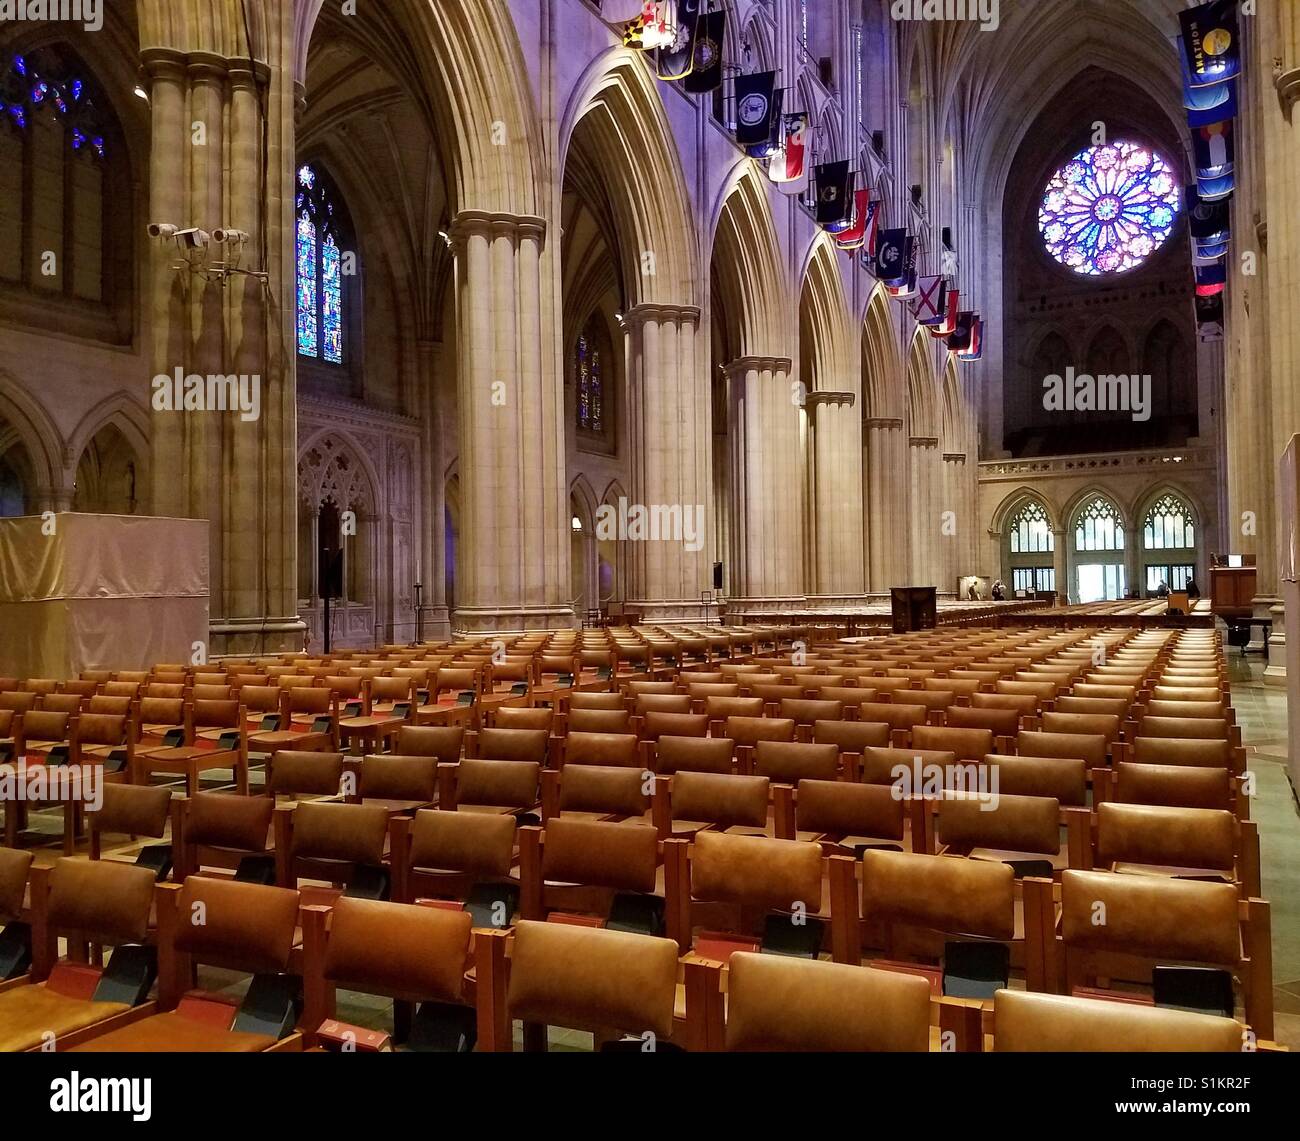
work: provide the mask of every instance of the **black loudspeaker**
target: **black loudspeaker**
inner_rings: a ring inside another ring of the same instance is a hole
[[[319,559],[319,588],[321,598],[340,599],[343,594],[343,552],[339,550],[321,549]]]
[[[719,591],[723,588],[724,574],[724,564],[721,562],[715,562],[713,568],[713,588]]]

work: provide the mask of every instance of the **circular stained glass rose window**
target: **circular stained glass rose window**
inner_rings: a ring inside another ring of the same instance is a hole
[[[1039,227],[1047,251],[1056,261],[1080,275],[1101,276],[1121,273],[1138,267],[1165,243],[1176,221],[1181,202],[1179,186],[1167,162],[1152,149],[1130,142],[1116,142],[1083,150],[1059,169],[1045,187],[1039,212]]]

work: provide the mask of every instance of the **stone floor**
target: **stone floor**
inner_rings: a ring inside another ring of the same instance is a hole
[[[1262,685],[1263,659],[1253,656],[1244,659],[1237,650],[1230,650],[1233,707],[1242,729],[1248,767],[1256,774],[1257,786],[1252,815],[1259,823],[1263,896],[1271,902],[1275,990],[1276,1040],[1300,1051],[1300,818],[1286,770],[1287,752],[1287,706],[1285,690]]]

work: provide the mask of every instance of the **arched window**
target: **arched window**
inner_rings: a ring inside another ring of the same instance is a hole
[[[1076,517],[1076,550],[1080,552],[1107,551],[1122,551],[1124,547],[1124,531],[1122,522],[1114,505],[1099,495],[1083,506]]]
[[[297,346],[299,355],[335,364],[343,364],[345,347],[345,325],[341,217],[337,215],[335,197],[322,174],[311,165],[303,165],[298,172],[296,240],[297,300]]]
[[[1085,501],[1075,516],[1075,601],[1083,603],[1123,598],[1126,591],[1126,572],[1122,555],[1125,537],[1122,520],[1114,503],[1099,495]]]
[[[1185,589],[1189,580],[1194,579],[1196,559],[1196,527],[1190,507],[1177,494],[1165,493],[1153,503],[1146,516],[1143,528],[1143,550],[1150,553],[1144,557],[1146,590],[1149,595],[1156,595],[1164,587],[1177,592]]]
[[[121,134],[107,98],[72,50],[52,45],[0,60],[0,282],[39,295],[43,307],[34,319],[64,332],[116,342],[130,335],[118,324],[118,310],[129,329],[130,252],[134,238],[131,220],[131,177]],[[32,313],[24,309],[22,324],[32,324]]]
[[[1057,588],[1054,565],[1054,535],[1045,508],[1040,501],[1029,499],[1008,519],[1007,528],[1012,593],[1018,596],[1030,596],[1040,593],[1054,592]]]
[[[1153,504],[1147,515],[1144,526],[1144,547],[1148,550],[1158,550],[1172,548],[1182,549],[1195,547],[1195,529],[1190,510],[1181,499],[1171,494],[1165,494]]]
[[[1025,504],[1012,520],[1010,525],[1011,549],[1012,554],[1051,553],[1054,549],[1054,537],[1043,506],[1034,500]]]
[[[1060,264],[1083,276],[1103,276],[1125,272],[1141,265],[1166,242],[1175,223],[1180,205],[1180,190],[1169,164],[1155,151],[1135,143],[1118,141],[1084,149],[1058,169],[1044,189],[1039,212],[1039,226],[1048,254]]]

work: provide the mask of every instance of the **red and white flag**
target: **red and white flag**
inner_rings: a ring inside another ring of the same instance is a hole
[[[869,189],[860,189],[855,192],[853,220],[848,229],[834,236],[838,248],[847,251],[853,251],[861,248],[865,244],[871,204]]]
[[[918,295],[912,307],[913,314],[919,324],[929,326],[939,324],[944,318],[947,299],[947,278],[943,276],[920,277],[918,284]]]
[[[800,194],[808,187],[811,168],[808,159],[808,140],[809,116],[804,112],[783,116],[780,133],[780,147],[769,163],[769,178],[780,186],[782,192],[791,195]]]
[[[947,294],[947,306],[942,322],[929,327],[929,332],[936,338],[948,338],[956,331],[958,323],[960,299],[959,290],[949,290]]]

